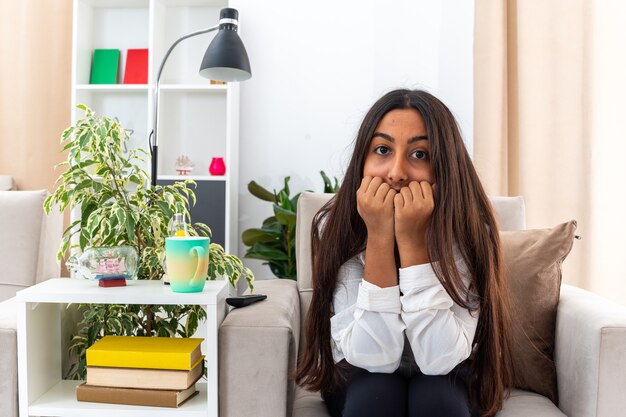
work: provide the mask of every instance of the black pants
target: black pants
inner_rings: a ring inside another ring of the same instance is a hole
[[[339,389],[323,395],[328,410],[332,417],[438,417],[478,417],[480,413],[469,408],[468,393],[463,367],[447,375],[437,376],[431,376],[420,374],[409,377],[404,376],[396,372],[392,374],[374,373],[352,366],[342,361],[342,371],[347,377],[346,383]]]

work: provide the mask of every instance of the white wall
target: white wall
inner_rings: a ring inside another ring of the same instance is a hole
[[[340,1],[232,0],[231,5],[240,11],[241,35],[249,55],[254,76],[241,85],[239,187],[239,233],[250,227],[259,227],[263,219],[272,215],[271,206],[252,197],[247,190],[247,183],[254,180],[269,189],[281,189],[284,176],[290,175],[292,194],[304,190],[321,191],[323,184],[318,172],[322,170],[341,179],[351,153],[351,145],[364,114],[375,100],[391,89],[402,87],[427,89],[445,102],[457,116],[467,143],[471,143],[473,110],[472,83],[473,1],[461,0],[391,0],[348,0]],[[272,277],[271,271],[257,261],[245,260],[259,279]],[[238,255],[243,256],[247,248],[240,243]]]

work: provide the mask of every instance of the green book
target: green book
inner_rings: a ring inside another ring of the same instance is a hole
[[[117,78],[120,53],[119,49],[95,49],[94,52],[91,71],[90,84],[117,84]]]

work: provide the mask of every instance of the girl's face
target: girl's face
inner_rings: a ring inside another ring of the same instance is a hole
[[[428,140],[426,127],[422,117],[416,109],[396,109],[389,112],[381,119],[374,132],[364,163],[363,176],[381,177],[388,184],[397,191],[406,186],[412,181],[426,181],[433,185],[433,175],[430,158],[430,145]]]

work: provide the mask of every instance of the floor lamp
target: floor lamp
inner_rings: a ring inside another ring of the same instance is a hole
[[[166,53],[160,65],[154,85],[154,106],[153,129],[150,136],[151,164],[151,184],[155,187],[157,179],[158,137],[157,133],[159,112],[159,92],[160,80],[164,66],[173,49],[182,41],[188,38],[220,29],[206,50],[198,73],[204,78],[221,81],[244,81],[251,77],[250,63],[243,43],[237,33],[238,25],[238,10],[231,8],[225,8],[220,11],[220,19],[218,25],[191,33],[181,37],[173,43]]]

